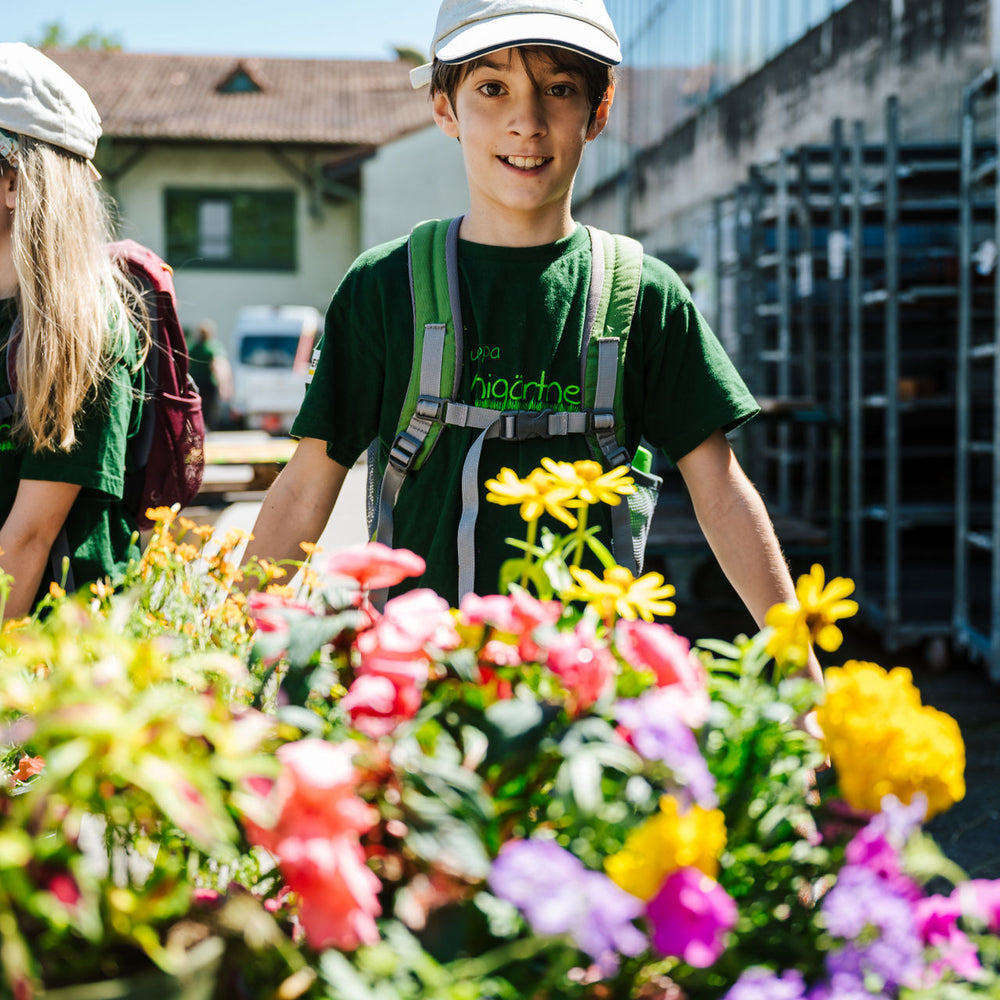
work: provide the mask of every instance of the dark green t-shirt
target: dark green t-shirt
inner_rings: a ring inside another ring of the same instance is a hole
[[[591,260],[589,235],[579,226],[570,237],[547,246],[512,248],[459,242],[459,262],[464,330],[464,358],[460,400],[503,409],[579,409],[582,394],[579,359]],[[406,239],[402,238],[363,253],[344,277],[328,309],[322,351],[292,434],[328,441],[328,455],[349,468],[378,436],[383,456],[394,435],[412,364],[413,322],[408,276]],[[728,431],[758,412],[756,403],[675,273],[660,261],[645,256],[638,302],[626,353],[624,393],[628,448],[634,449],[643,437],[675,462],[719,429]],[[430,586],[454,603],[457,596],[457,526],[461,511],[460,476],[465,455],[477,431],[447,427],[421,470],[404,481],[395,511],[394,545],[418,551],[427,561],[427,571],[419,585]],[[476,535],[476,590],[482,594],[496,591],[499,563],[515,554],[504,538],[526,536],[517,508],[486,503],[483,489]],[[524,477],[546,457],[569,461],[590,456],[585,438],[575,436],[545,440],[486,442],[480,467],[480,484],[507,465]],[[610,523],[602,507],[602,539],[610,546]]]
[[[0,524],[7,519],[22,479],[78,484],[82,487],[65,521],[74,581],[77,588],[106,577],[116,578],[123,571],[130,558],[138,558],[140,551],[131,541],[137,525],[122,503],[127,439],[137,428],[141,408],[138,394],[143,389],[141,370],[136,373],[137,339],[133,330],[130,343],[121,351],[108,379],[103,383],[97,399],[87,407],[76,425],[78,441],[69,452],[59,450],[31,451],[12,440],[10,422],[0,423]],[[0,301],[0,396],[10,392],[7,370],[7,338],[16,314],[14,298]],[[54,576],[47,572],[38,595],[45,594]]]

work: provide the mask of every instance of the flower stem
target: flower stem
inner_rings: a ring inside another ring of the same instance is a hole
[[[581,508],[578,518],[576,533],[576,542],[572,565],[578,567],[582,559],[582,555],[584,542],[584,537],[587,525],[587,518],[588,508],[585,506]]]
[[[528,573],[534,560],[534,555],[533,550],[536,542],[538,518],[534,518],[528,522],[527,543],[528,547],[523,564],[520,586],[526,589]]]

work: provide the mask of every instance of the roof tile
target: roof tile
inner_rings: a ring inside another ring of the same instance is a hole
[[[340,144],[380,145],[432,122],[426,91],[413,91],[409,82],[407,61],[252,58],[217,56],[148,54],[67,49],[53,49],[46,52],[87,90],[102,117],[105,135],[123,138],[209,140],[229,142],[272,142],[331,145]],[[219,86],[241,68],[263,88],[256,92],[221,93]]]

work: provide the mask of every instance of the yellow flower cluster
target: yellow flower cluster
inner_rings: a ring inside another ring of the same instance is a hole
[[[577,520],[572,511],[595,503],[620,504],[622,496],[635,493],[634,481],[629,477],[625,466],[620,466],[606,472],[597,461],[583,460],[571,463],[542,458],[542,468],[536,468],[524,479],[519,478],[511,468],[503,468],[496,479],[486,480],[487,500],[500,505],[520,504],[520,516],[527,522],[535,521],[546,512],[570,528],[577,528]]]
[[[629,833],[622,849],[604,860],[607,874],[622,889],[646,901],[655,896],[667,875],[680,868],[693,866],[714,879],[718,870],[718,860],[726,844],[725,818],[719,809],[707,810],[695,805],[683,812],[674,796],[666,795],[660,799],[660,812]]]
[[[811,566],[811,573],[800,576],[796,584],[796,603],[779,603],[768,610],[765,623],[774,630],[767,644],[767,653],[779,663],[801,668],[807,662],[809,646],[814,643],[824,650],[832,652],[840,647],[844,637],[835,621],[855,615],[859,608],[855,601],[846,599],[854,590],[854,581],[843,577],[835,577],[826,583],[823,567],[818,564]]]
[[[855,810],[878,811],[883,797],[890,792],[905,804],[921,791],[928,799],[928,818],[945,810],[965,796],[965,750],[959,727],[953,718],[922,703],[910,671],[899,666],[888,672],[873,662],[849,661],[843,667],[827,669],[825,698],[817,711],[817,720],[823,732],[828,753],[835,768],[843,797]]]
[[[603,620],[609,621],[617,615],[628,620],[634,620],[637,616],[651,622],[655,615],[673,615],[676,610],[675,604],[667,599],[675,595],[675,588],[669,584],[665,584],[663,575],[653,571],[636,579],[627,568],[615,566],[605,569],[601,580],[589,570],[573,566],[570,571],[577,585],[566,592],[565,597],[570,600],[581,600],[592,606]]]

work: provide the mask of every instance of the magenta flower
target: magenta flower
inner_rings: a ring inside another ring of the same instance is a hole
[[[422,557],[406,549],[393,549],[381,543],[371,542],[366,544],[337,551],[328,558],[324,566],[324,573],[331,575],[349,577],[355,580],[361,588],[380,589],[394,586],[407,578],[422,576],[427,565]]]
[[[924,985],[931,985],[940,979],[945,969],[951,969],[962,979],[974,981],[982,976],[983,970],[979,960],[977,948],[958,926],[962,911],[959,899],[953,894],[949,897],[934,895],[918,900],[912,909],[917,929],[925,944],[936,950],[937,957],[929,966],[930,981]]]
[[[713,964],[724,949],[724,936],[736,925],[737,905],[717,882],[695,868],[685,867],[674,871],[665,880],[658,893],[647,903],[646,912],[653,929],[652,942],[664,956],[677,956],[693,967],[704,968]]]

